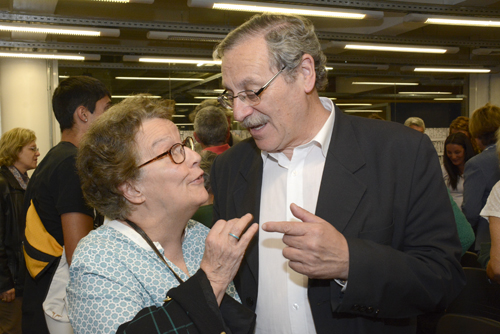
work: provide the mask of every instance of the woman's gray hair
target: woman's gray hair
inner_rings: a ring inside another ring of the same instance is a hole
[[[227,35],[225,39],[217,46],[213,54],[214,59],[222,59],[225,53],[250,38],[262,35],[267,43],[270,62],[270,67],[278,70],[286,66],[284,73],[289,82],[295,80],[297,72],[296,69],[301,62],[303,54],[308,54],[312,56],[315,62],[316,80],[315,86],[318,91],[325,89],[327,84],[326,57],[321,50],[321,46],[315,32],[314,27],[311,21],[305,18],[294,15],[282,15],[265,13],[255,15],[249,20]]]

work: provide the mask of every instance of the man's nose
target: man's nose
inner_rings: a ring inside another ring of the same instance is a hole
[[[244,102],[239,99],[239,98],[235,97],[233,101],[233,115],[235,120],[239,122],[241,122],[248,116],[253,112],[253,108]]]

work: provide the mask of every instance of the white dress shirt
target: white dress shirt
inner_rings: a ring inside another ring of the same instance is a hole
[[[260,210],[260,226],[267,221],[286,221],[297,220],[290,211],[290,205],[294,203],[310,212],[315,213],[322,175],[334,124],[334,111],[331,114],[317,135],[308,143],[295,148],[291,161],[282,153],[269,153],[262,150],[263,168],[263,174]],[[308,277],[292,270],[288,265],[288,260],[283,257],[282,251],[285,246],[282,241],[283,233],[269,233],[259,228],[259,261],[258,294],[256,310],[257,317],[256,334],[316,334],[315,327],[307,295]],[[322,105],[329,111],[333,111],[333,104],[330,99],[321,98]]]

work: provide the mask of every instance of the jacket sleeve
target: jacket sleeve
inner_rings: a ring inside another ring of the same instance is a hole
[[[480,168],[472,160],[466,163],[464,171],[464,199],[462,205],[462,211],[473,228],[475,228],[481,218],[479,214],[482,208],[482,201],[487,183],[486,177]]]
[[[0,175],[0,294],[13,288],[14,288],[14,282],[8,264],[8,258],[5,244],[7,227],[8,222],[7,221],[8,217],[7,212],[8,209],[5,196],[6,197],[8,193],[7,185],[4,179]]]
[[[255,314],[244,307],[226,294],[219,309],[218,305],[209,282],[204,272],[200,269],[197,273],[179,286],[168,291],[165,303],[160,307],[149,307],[141,310],[132,320],[121,325],[116,333],[132,334],[137,333],[165,333],[169,332],[184,333],[217,333],[248,334],[253,333],[255,322]]]

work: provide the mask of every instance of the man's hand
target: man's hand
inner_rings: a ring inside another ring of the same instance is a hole
[[[15,298],[15,289],[13,288],[11,289],[6,291],[1,294],[0,295],[0,299],[5,302],[12,302]]]
[[[302,221],[293,221],[267,222],[262,225],[263,230],[270,232],[277,232],[284,233],[283,241],[287,246],[283,251],[283,256],[290,260],[289,265],[292,269],[310,278],[323,279],[348,279],[349,263],[349,253],[347,241],[343,235],[339,232],[329,223],[295,204],[291,204],[290,208],[293,215]]]

